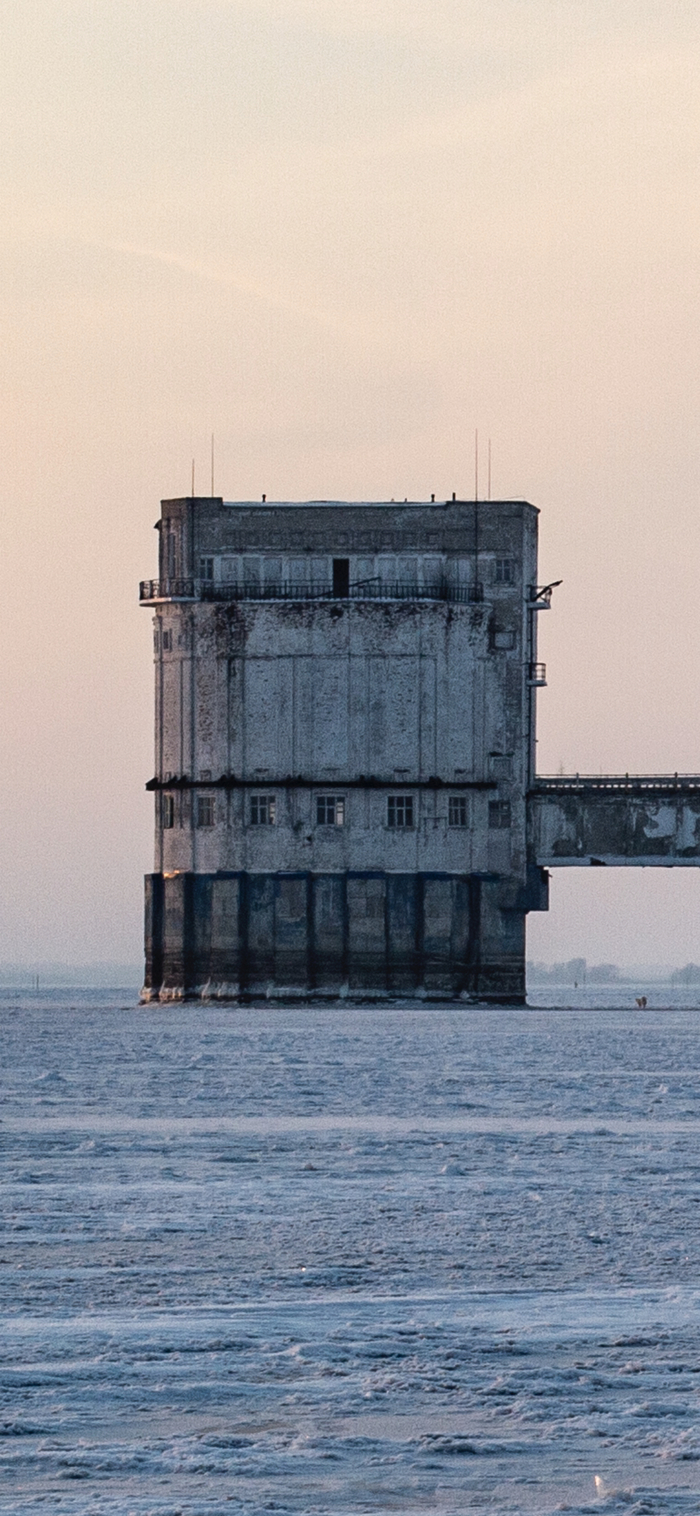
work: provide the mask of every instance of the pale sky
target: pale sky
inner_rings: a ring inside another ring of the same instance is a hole
[[[540,771],[699,771],[699,414],[700,10],[692,0],[217,0],[0,0],[2,471],[2,823],[4,888],[0,893],[0,960],[140,958],[143,873],[151,866],[152,679],[150,614],[137,608],[137,581],[155,571],[155,521],[162,496],[188,493],[192,455],[201,491],[209,491],[209,435],[216,433],[216,490],[227,498],[421,498],[473,491],[473,429],[493,442],[493,495],[523,494],[541,509],[541,577],[565,580],[540,628],[550,686],[539,695]],[[549,917],[530,917],[530,957],[700,962],[700,876],[688,870],[556,873]]]

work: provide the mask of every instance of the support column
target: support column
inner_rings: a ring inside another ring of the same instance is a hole
[[[158,998],[163,977],[163,876],[159,872],[145,876],[145,919],[144,926],[145,948],[145,971],[142,998],[147,1001]]]
[[[481,880],[479,917],[478,962],[475,971],[474,991],[479,999],[504,1004],[525,1004],[525,911],[519,897],[522,893],[517,881],[498,879]]]

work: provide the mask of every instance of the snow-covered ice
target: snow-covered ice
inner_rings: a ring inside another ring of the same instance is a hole
[[[492,1512],[698,1512],[700,1500],[700,1011],[385,1009],[136,1007],[117,995],[61,992],[39,997],[1,992],[4,1211],[0,1292],[2,1372],[0,1510],[7,1512],[211,1516],[227,1513]]]

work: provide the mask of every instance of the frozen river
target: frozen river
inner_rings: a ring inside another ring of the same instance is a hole
[[[222,1513],[500,1512],[698,1513],[700,1498],[700,1010],[381,1010],[137,1008],[124,996],[63,992],[41,998],[0,991],[4,1205],[0,1284],[2,1378],[0,1511],[218,1516]]]

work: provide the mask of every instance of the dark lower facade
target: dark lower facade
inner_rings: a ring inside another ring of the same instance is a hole
[[[360,1002],[417,999],[518,1004],[525,1003],[525,910],[531,908],[506,881],[490,876],[372,871],[318,874],[308,872],[265,874],[235,871],[146,875],[146,970],[143,1000],[319,1000]]]

